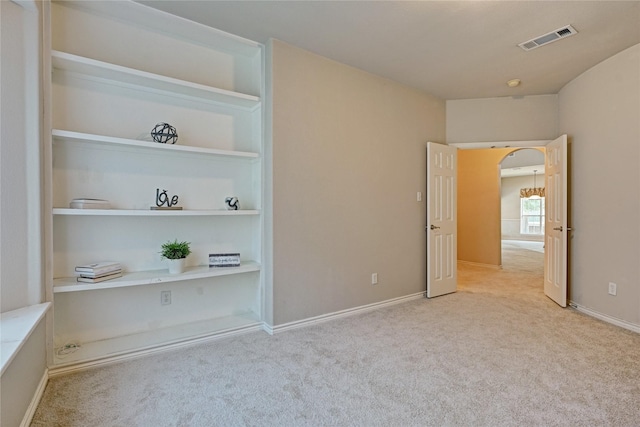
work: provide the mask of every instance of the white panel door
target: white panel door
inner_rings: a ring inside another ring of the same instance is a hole
[[[428,142],[427,147],[427,216],[426,220],[427,246],[427,297],[430,298],[454,292],[457,286],[457,149],[450,146]]]
[[[568,163],[567,153],[568,149],[567,142],[567,136],[563,135],[546,146],[545,185],[546,202],[545,217],[545,251],[544,274],[544,291],[546,295],[562,307],[566,307],[567,303],[567,244],[569,228],[568,223],[567,173]]]

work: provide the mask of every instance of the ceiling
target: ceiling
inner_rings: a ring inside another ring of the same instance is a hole
[[[575,77],[612,55],[640,42],[640,1],[341,1],[270,1],[140,0],[144,4],[262,43],[275,38],[335,60],[424,91],[443,99],[459,99],[554,94]],[[571,24],[579,33],[527,52],[516,45],[558,29]],[[508,88],[505,81],[519,78],[523,83],[517,88]]]
[[[530,148],[515,150],[505,157],[500,164],[501,177],[505,178],[508,177],[534,175],[534,170],[544,181],[545,159],[545,155],[541,150]]]
[[[544,183],[544,163],[539,165],[535,165],[501,169],[501,178],[506,178],[524,176],[533,176],[535,173],[541,181],[537,181],[540,183]]]

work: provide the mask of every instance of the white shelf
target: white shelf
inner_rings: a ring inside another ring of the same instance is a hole
[[[262,324],[254,313],[240,314],[153,330],[87,343],[80,343],[80,348],[74,352],[61,357],[56,355],[54,359],[55,366],[59,367],[103,359],[108,359],[132,353],[143,353],[155,348],[161,347],[166,348],[179,343],[191,342],[214,336],[219,336],[247,331],[260,329]]]
[[[82,216],[248,216],[261,214],[259,210],[162,210],[110,209],[83,209],[61,208],[53,208],[53,215],[59,215]]]
[[[239,267],[210,267],[206,266],[188,267],[184,273],[172,275],[168,274],[168,269],[126,273],[123,277],[102,282],[96,283],[91,283],[77,282],[76,277],[70,277],[54,279],[54,293],[85,291],[157,284],[231,275],[260,271],[260,266],[257,262],[242,262]]]
[[[184,145],[164,144],[146,141],[121,138],[56,129],[52,129],[52,135],[54,140],[63,141],[73,141],[87,143],[132,147],[159,150],[164,150],[176,152],[192,153],[200,155],[206,155],[223,157],[228,158],[251,159],[257,159],[260,154],[253,152],[249,152],[225,150],[203,148]]]
[[[110,17],[122,22],[127,22],[138,27],[144,27],[165,33],[216,49],[222,49],[226,51],[235,52],[246,56],[253,57],[259,53],[262,45],[259,43],[203,24],[161,11],[139,3],[122,1],[114,8],[110,1],[65,1],[63,5],[72,7],[92,13]]]
[[[51,55],[52,64],[54,68],[81,74],[91,77],[109,81],[109,82],[136,89],[143,88],[150,91],[174,96],[179,95],[253,110],[260,105],[260,98],[255,96],[226,90],[138,70],[96,60],[64,52],[52,50]]]

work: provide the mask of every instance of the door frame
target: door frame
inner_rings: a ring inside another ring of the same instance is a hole
[[[554,141],[555,140],[533,140],[511,141],[478,142],[464,143],[452,143],[447,145],[463,150],[470,149],[504,148],[532,148],[545,146]]]
[[[550,140],[532,140],[510,141],[479,142],[463,143],[455,143],[447,144],[461,150],[476,149],[503,148],[512,148],[516,149],[523,148],[529,148],[544,147],[558,138]],[[571,227],[570,218],[567,218],[569,227]],[[568,279],[569,271],[567,266],[567,281]],[[567,282],[567,294],[569,291],[569,285]],[[571,190],[567,187],[567,193]],[[545,247],[545,258],[547,254]],[[567,265],[569,262],[568,257],[567,259]],[[568,251],[568,247],[565,249]],[[569,244],[567,240],[567,245]],[[569,176],[568,179],[570,181]],[[569,211],[570,213],[570,206]]]
[[[503,148],[510,148],[515,150],[525,148],[538,148],[543,147],[554,141],[552,140],[522,140],[518,141],[495,141],[481,142],[459,143],[452,143],[448,145],[458,148],[460,150],[475,150],[480,149]],[[502,251],[500,248],[500,266],[502,263]]]

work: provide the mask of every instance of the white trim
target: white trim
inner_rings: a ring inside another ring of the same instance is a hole
[[[606,322],[623,328],[640,334],[640,325],[629,322],[613,317],[603,314],[591,309],[576,303],[572,301],[569,301],[569,306],[577,310],[578,311],[590,316]]]
[[[44,393],[49,378],[47,369],[46,368],[36,390],[32,399],[26,411],[22,421],[19,427],[27,427],[31,425],[31,422]]]
[[[545,146],[553,140],[524,140],[522,141],[500,141],[457,143],[450,143],[446,145],[455,147],[459,149],[475,149],[498,148],[527,148]]]
[[[418,293],[413,294],[388,300],[343,310],[300,320],[287,323],[280,325],[272,326],[265,323],[263,325],[263,329],[271,335],[292,329],[309,326],[320,323],[370,311],[388,306],[394,305],[412,300],[425,298],[426,290]]]
[[[175,343],[160,346],[141,350],[95,360],[56,367],[49,367],[49,378],[71,373],[82,371],[95,367],[110,365],[119,362],[137,359],[145,356],[162,353],[168,351],[188,347],[197,344],[206,343],[229,337],[256,331],[260,331],[262,326],[258,323],[246,327],[203,337],[189,339]]]

